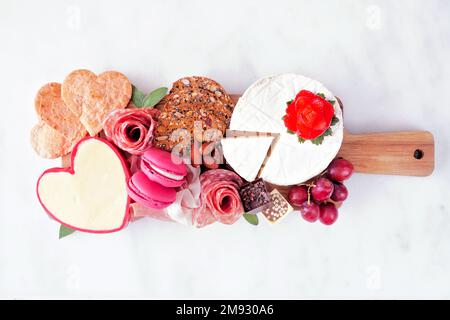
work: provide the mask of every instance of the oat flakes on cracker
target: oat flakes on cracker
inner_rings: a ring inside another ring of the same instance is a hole
[[[81,122],[86,128],[90,135],[94,136],[102,130],[102,125],[108,114],[115,109],[122,109],[127,106],[132,94],[132,87],[131,83],[127,77],[121,73],[114,71],[109,71],[102,73],[98,76],[88,70],[76,70],[69,74],[65,79],[62,85],[61,92],[62,98],[68,107],[79,117]]]
[[[168,95],[166,105],[179,106],[185,103],[191,103],[196,104],[202,108],[198,108],[205,114],[207,113],[213,115],[228,125],[231,118],[232,112],[233,107],[226,104],[219,100],[212,97],[210,93],[204,91],[190,90],[180,90]]]
[[[220,84],[213,80],[205,77],[199,76],[191,76],[182,78],[174,82],[171,92],[176,92],[186,90],[190,90],[206,92],[208,94],[214,99],[219,100],[232,109],[234,107],[234,103],[230,96],[226,92],[225,90]]]
[[[156,136],[155,143],[158,147],[168,150],[170,150],[181,141],[172,141],[171,137],[173,133],[181,129],[186,129],[189,133],[191,137],[190,143],[192,143],[194,138],[194,134],[199,134],[200,136],[195,137],[198,141],[205,140],[203,136],[206,130],[215,129],[219,131],[221,137],[225,131],[227,126],[226,122],[219,118],[213,107],[194,99],[190,100],[190,99],[177,103],[169,99],[167,103],[160,110],[160,114],[158,118],[158,125],[155,132]],[[195,124],[199,125],[199,129],[195,130],[194,129]]]
[[[170,92],[156,107],[161,111],[158,121],[158,126],[156,132],[155,144],[159,147],[170,151],[180,141],[171,141],[170,137],[172,133],[179,129],[187,129],[191,135],[192,143],[194,138],[194,124],[198,120],[203,131],[210,129],[217,129],[223,135],[230,122],[232,112],[234,105],[231,99],[220,85],[213,80],[203,77],[185,77],[174,82],[173,87]],[[195,137],[198,141],[203,137]]]

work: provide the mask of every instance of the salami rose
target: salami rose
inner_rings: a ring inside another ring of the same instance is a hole
[[[243,212],[243,208],[238,191],[243,182],[241,178],[234,172],[222,169],[215,169],[205,172],[200,176],[201,192],[201,207],[194,212],[193,217],[193,224],[198,227],[202,227],[212,223],[218,221],[224,224],[232,224],[240,218]]]
[[[139,155],[151,147],[154,136],[154,131],[156,124],[156,118],[158,114],[158,110],[147,108],[140,109],[134,108],[124,109],[116,110],[110,113],[104,123],[104,129],[106,137],[121,149],[131,154]]]

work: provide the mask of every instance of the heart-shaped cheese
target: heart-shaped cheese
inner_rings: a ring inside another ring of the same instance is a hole
[[[46,170],[39,179],[37,185],[37,194],[42,206],[51,217],[67,227],[84,232],[103,233],[118,231],[126,225],[129,219],[129,208],[130,200],[127,193],[126,185],[130,176],[127,163],[115,147],[105,140],[97,138],[85,138],[76,145],[72,153],[72,166],[68,168],[54,168]]]
[[[77,70],[70,73],[65,79],[61,88],[61,96],[67,106],[76,114],[91,136],[95,135],[102,130],[103,123],[107,116],[112,110],[125,108],[130,100],[132,93],[132,87],[131,83],[127,77],[121,73],[114,71],[104,72],[98,76],[88,70]]]

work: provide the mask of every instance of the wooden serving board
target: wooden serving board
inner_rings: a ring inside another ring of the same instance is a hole
[[[352,162],[354,166],[355,172],[374,174],[400,175],[413,176],[428,176],[434,171],[434,137],[429,131],[406,131],[375,133],[353,134],[344,129],[344,138],[343,143],[338,155]],[[231,95],[235,103],[239,99],[240,95]],[[340,100],[339,101],[342,108],[342,104]]]
[[[354,166],[355,172],[374,174],[400,175],[413,176],[428,176],[434,171],[434,137],[429,131],[406,131],[375,133],[353,134],[344,129],[344,138],[343,143],[338,155],[352,162]],[[70,165],[70,154],[62,158],[62,165],[66,166]],[[230,95],[236,103],[241,95]],[[339,99],[341,106],[342,108],[342,103]]]
[[[355,172],[374,174],[401,175],[410,176],[428,176],[434,171],[434,137],[429,131],[405,131],[376,133],[354,134],[344,129],[344,137],[342,146],[337,155],[352,162]],[[290,187],[267,184],[268,190],[277,189],[287,200]],[[71,165],[70,154],[62,157],[62,166],[67,167]],[[230,95],[236,104],[241,95]],[[338,98],[339,104],[343,110],[343,105],[340,99]],[[334,203],[339,208],[342,203]]]

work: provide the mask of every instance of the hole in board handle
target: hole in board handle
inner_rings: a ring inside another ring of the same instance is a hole
[[[424,153],[421,149],[417,149],[415,150],[413,155],[415,159],[419,160],[423,158],[424,154]]]

